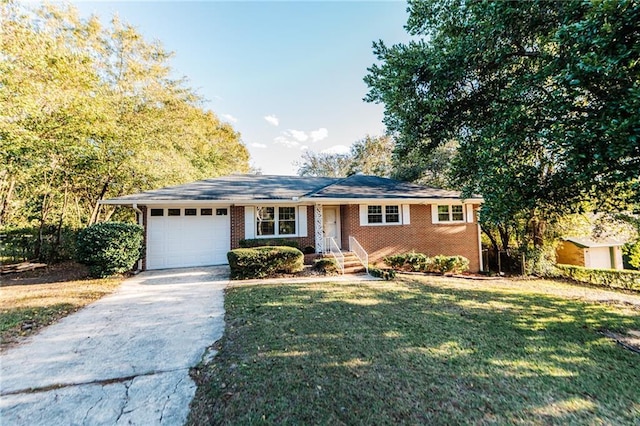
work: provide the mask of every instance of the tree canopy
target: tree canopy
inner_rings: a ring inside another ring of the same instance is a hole
[[[248,170],[248,153],[234,129],[203,108],[203,101],[184,79],[174,79],[169,63],[171,56],[158,42],[148,42],[130,25],[115,18],[106,26],[96,17],[81,19],[72,7],[44,6],[34,9],[12,2],[0,4],[2,23],[0,30],[0,160],[3,166],[0,172],[0,223],[3,227],[34,226],[41,229],[84,226],[110,217],[114,209],[97,205],[101,199],[197,179]]]
[[[299,176],[316,176],[341,177],[361,173],[369,175],[390,176],[394,170],[392,156],[394,145],[393,140],[388,136],[368,136],[353,143],[348,153],[344,154],[318,153],[311,151],[304,151],[302,161],[297,164]]]
[[[628,209],[628,202],[637,203],[640,190],[640,3],[635,0],[569,1],[501,1],[422,0],[409,2],[409,17],[406,29],[414,39],[408,43],[387,47],[382,40],[373,45],[379,63],[371,66],[365,80],[370,89],[366,101],[383,103],[385,107],[385,124],[397,142],[396,157],[428,158],[435,149],[453,141],[459,146],[451,167],[454,184],[463,189],[465,194],[479,193],[486,197],[481,216],[486,223],[512,224],[519,220],[535,244],[539,243],[545,223],[555,216],[582,210],[586,204],[613,210]],[[410,179],[420,176],[420,161],[405,175]]]

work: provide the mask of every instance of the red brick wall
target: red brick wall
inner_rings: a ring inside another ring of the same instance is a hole
[[[480,270],[479,259],[478,228],[476,215],[474,212],[474,223],[464,223],[452,225],[446,224],[431,224],[431,205],[410,205],[410,225],[370,226],[360,226],[359,211],[359,205],[342,205],[341,210],[341,221],[342,243],[344,248],[348,248],[348,237],[353,235],[368,253],[371,262],[380,261],[385,256],[413,251],[425,254],[429,256],[442,255],[461,255],[469,259],[471,271],[476,272]]]
[[[245,227],[244,206],[231,206],[231,249],[240,248],[239,241],[245,238]],[[306,247],[311,246],[315,247],[315,233],[314,210],[314,206],[307,206],[307,237],[288,237],[282,238],[287,240],[296,241],[302,251]]]

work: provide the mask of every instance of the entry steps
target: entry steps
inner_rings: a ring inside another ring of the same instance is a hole
[[[365,272],[366,268],[358,258],[355,253],[351,252],[342,252],[344,259],[344,274],[357,274]],[[326,254],[322,257],[333,258],[332,254]]]

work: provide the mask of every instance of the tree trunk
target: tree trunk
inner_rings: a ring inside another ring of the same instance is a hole
[[[92,212],[90,220],[88,224],[89,226],[94,224],[97,223],[99,215],[100,206],[99,201],[103,200],[108,190],[109,182],[110,184],[111,179],[109,178],[103,185],[102,189],[98,198],[95,202]]]
[[[4,192],[0,205],[0,226],[4,223],[7,216],[8,216],[10,203],[15,187],[15,178],[11,177],[9,183],[7,190],[2,192]]]

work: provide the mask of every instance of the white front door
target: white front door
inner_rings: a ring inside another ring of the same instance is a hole
[[[325,239],[334,238],[340,249],[341,247],[340,220],[339,213],[339,207],[336,206],[332,207],[323,207],[323,227],[324,235]],[[329,248],[326,244],[325,250]]]

